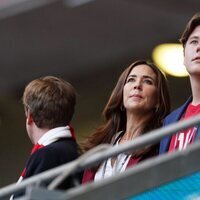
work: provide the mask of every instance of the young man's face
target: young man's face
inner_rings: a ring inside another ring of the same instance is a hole
[[[184,55],[184,65],[185,65],[187,70],[190,75],[200,75],[200,25],[198,25],[191,34],[188,39],[185,46]]]

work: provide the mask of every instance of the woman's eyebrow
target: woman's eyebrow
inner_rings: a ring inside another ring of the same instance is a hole
[[[194,36],[189,37],[188,41],[189,40],[196,39],[199,39],[199,37],[194,35]]]
[[[154,78],[150,77],[152,76],[145,75],[142,77],[147,78],[148,78],[154,81]]]
[[[153,77],[146,75],[141,76],[144,78],[148,78],[154,81],[155,81],[154,78],[151,78]],[[138,76],[134,74],[130,74],[130,76],[129,74],[127,78],[130,77],[136,77]]]

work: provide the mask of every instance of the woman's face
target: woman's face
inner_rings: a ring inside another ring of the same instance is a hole
[[[136,112],[141,114],[144,113],[151,112],[157,105],[157,79],[156,75],[152,69],[147,65],[143,64],[134,67],[131,71],[126,80],[126,82],[123,89],[123,103],[125,108],[127,112]]]

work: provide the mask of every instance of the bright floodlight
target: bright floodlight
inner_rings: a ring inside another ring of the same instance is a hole
[[[154,49],[152,54],[154,62],[156,63],[159,68],[160,68],[166,73],[173,76],[181,77],[188,76],[188,74],[183,63],[183,48],[181,44],[163,44],[159,45]]]

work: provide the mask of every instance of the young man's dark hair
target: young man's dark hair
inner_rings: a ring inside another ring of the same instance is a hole
[[[196,27],[196,26],[200,25],[200,13],[196,13],[190,20],[186,26],[184,32],[183,32],[181,37],[179,41],[180,41],[184,48],[185,48],[185,45],[190,35]]]

